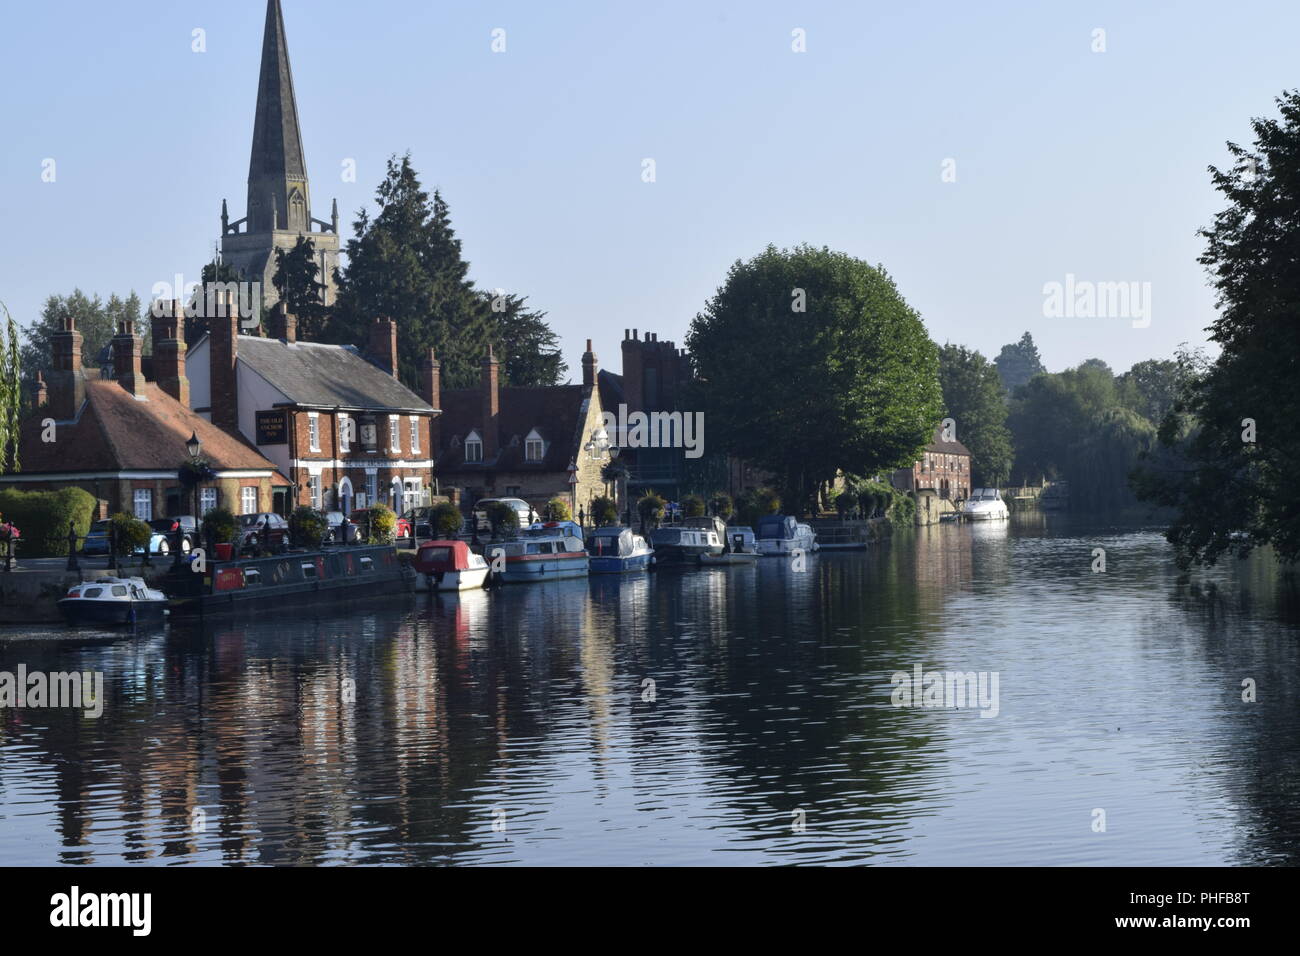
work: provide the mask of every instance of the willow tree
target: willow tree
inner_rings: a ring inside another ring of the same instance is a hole
[[[868,475],[913,464],[932,437],[944,410],[938,376],[938,352],[917,313],[906,303],[886,271],[843,253],[803,245],[787,251],[770,246],[750,261],[734,263],[722,287],[693,321],[687,339],[706,397],[706,439],[780,477],[788,507],[810,507],[818,486],[842,471]]]

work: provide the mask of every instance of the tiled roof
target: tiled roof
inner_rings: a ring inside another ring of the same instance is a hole
[[[597,376],[597,382],[603,409],[617,414],[618,406],[626,401],[622,375],[600,369]]]
[[[145,384],[141,402],[115,381],[98,378],[93,374],[85,377],[86,402],[76,423],[57,423],[54,442],[42,442],[44,408],[29,416],[20,428],[20,471],[25,474],[115,471],[168,471],[177,469],[189,457],[185,442],[194,434],[202,441],[202,453],[216,471],[251,470],[276,472],[276,466],[243,441],[205,420],[151,383]],[[277,472],[277,484],[289,484]]]
[[[431,406],[389,374],[367,360],[355,347],[304,342],[288,343],[281,339],[240,335],[237,343],[238,357],[296,404],[315,407],[432,412]]]
[[[953,454],[969,456],[973,453],[959,441],[944,441],[941,437],[942,429],[936,429],[935,440],[926,446],[924,451],[930,453]]]
[[[440,418],[441,452],[436,466],[439,471],[467,471],[487,469],[529,471],[564,471],[579,452],[583,440],[578,431],[583,417],[584,403],[594,396],[595,389],[584,384],[536,387],[504,387],[499,389],[499,454],[495,460],[468,464],[464,462],[463,441],[472,429],[483,435],[482,392],[480,388],[444,390],[441,395],[442,414]],[[525,462],[525,444],[528,434],[535,428],[546,444],[546,451],[542,462]],[[453,447],[452,438],[461,440]]]

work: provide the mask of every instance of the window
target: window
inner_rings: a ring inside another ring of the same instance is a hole
[[[144,521],[148,521],[153,518],[152,509],[152,491],[148,489],[136,489],[134,492],[133,504],[135,517]]]
[[[318,577],[316,564],[309,562],[302,562],[301,567],[304,578],[313,579]]]
[[[467,437],[464,444],[464,460],[468,463],[482,462],[483,458],[483,446],[481,440],[476,431],[472,431]]]
[[[410,451],[417,454],[420,450],[419,430],[420,420],[417,416],[409,416]]]
[[[399,416],[391,415],[389,419],[390,452],[400,455],[401,449],[401,442],[399,426]]]
[[[256,568],[246,568],[244,572],[244,582],[246,587],[252,587],[260,585],[261,581],[261,572]]]
[[[349,452],[351,442],[353,435],[354,424],[350,416],[344,415],[340,415],[339,420],[340,452]]]
[[[310,475],[308,479],[308,485],[310,500],[310,504],[313,509],[320,510],[321,506],[321,479],[319,475]]]
[[[373,571],[373,562],[371,558],[362,556],[360,559],[360,573],[367,573]]]
[[[217,507],[218,503],[218,493],[216,488],[202,488],[200,491],[200,513],[197,517],[201,517]]]
[[[538,432],[534,429],[528,435],[525,442],[525,460],[531,462],[540,462],[544,456],[544,443]]]
[[[367,502],[370,506],[376,503],[377,493],[377,475],[374,473],[368,473],[366,478],[367,498]]]
[[[318,452],[320,451],[319,434],[319,417],[318,413],[313,412],[308,414],[308,426],[309,450]]]
[[[258,498],[258,488],[246,486],[241,489],[241,514],[253,514],[257,512]]]

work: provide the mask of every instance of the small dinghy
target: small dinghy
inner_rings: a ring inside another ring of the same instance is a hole
[[[465,542],[457,540],[435,540],[421,544],[411,566],[416,572],[415,591],[458,591],[482,588],[489,574],[489,567],[483,556],[472,552]]]
[[[699,559],[702,565],[735,565],[756,563],[759,556],[756,549],[756,539],[753,530],[747,527],[728,527],[724,536],[725,550],[720,554],[702,554]]]
[[[73,586],[57,604],[69,624],[75,626],[86,624],[107,625],[131,624],[162,620],[167,612],[168,599],[162,591],[149,588],[141,577],[104,577]]]

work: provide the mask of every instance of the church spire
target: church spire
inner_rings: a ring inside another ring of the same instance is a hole
[[[248,183],[248,232],[262,233],[277,229],[309,233],[311,224],[307,175],[280,0],[268,0]]]

